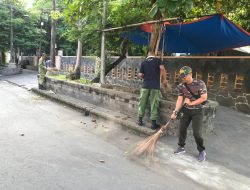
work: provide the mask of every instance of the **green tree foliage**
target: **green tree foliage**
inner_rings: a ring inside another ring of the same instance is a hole
[[[22,4],[21,2],[17,1],[12,1],[12,2],[1,0],[0,3],[0,19],[1,17],[0,26],[1,29],[0,34],[0,39],[1,43],[0,46],[0,50],[3,51],[10,50],[10,41],[11,36],[10,33],[11,29],[11,25],[12,25],[13,35],[13,47],[16,52],[18,48],[20,50],[23,52],[30,53],[34,53],[33,49],[36,49],[37,45],[38,44],[37,39],[39,35],[39,32],[36,26],[36,18],[32,15],[28,13],[28,12]],[[11,16],[11,8],[12,10],[12,19]]]
[[[237,0],[239,1],[231,0],[209,0],[205,1],[199,0],[194,0],[194,7],[192,10],[187,16],[193,17],[194,16],[211,14],[222,13],[232,21],[240,26],[244,29],[248,31],[250,31],[250,4],[248,0]]]
[[[193,7],[193,1],[191,0],[155,0],[157,1],[151,0],[152,5],[153,4],[149,14],[152,18],[154,18],[158,15],[156,14],[161,14],[160,17],[169,17],[181,15],[189,12]],[[158,17],[159,19],[159,16]]]
[[[42,43],[41,48],[43,53],[44,52],[49,53],[50,46],[51,30],[51,16],[56,19],[56,39],[57,49],[59,50],[63,50],[66,55],[75,55],[75,49],[76,41],[72,41],[65,36],[65,32],[68,28],[67,24],[65,23],[65,19],[63,13],[63,11],[65,7],[63,1],[64,0],[57,0],[56,2],[56,6],[57,10],[56,11],[52,11],[52,0],[36,0],[32,7],[29,11],[31,12],[37,16],[37,22],[40,29],[40,23],[43,22],[43,24],[40,39]]]
[[[108,0],[108,14],[106,28],[121,26],[129,24],[151,20],[156,18],[157,13],[161,14],[159,18],[186,16],[193,6],[193,0],[183,0],[179,1],[175,0]],[[65,15],[68,26],[66,31],[65,36],[72,41],[76,41],[80,37],[83,41],[85,45],[85,53],[90,54],[98,54],[100,49],[100,35],[95,30],[99,28],[102,28],[101,24],[101,20],[102,6],[103,0],[88,1],[88,0],[81,1],[77,0],[65,0],[66,6]],[[119,54],[118,48],[121,41],[119,34],[120,31],[114,32],[107,33],[107,49],[114,54]],[[85,20],[85,26],[84,24],[80,33],[76,24],[79,17],[83,20]],[[130,49],[131,53],[135,52],[140,53],[134,45]],[[83,9],[81,15],[79,12],[81,5]]]
[[[42,43],[43,50],[49,52],[50,32],[50,23],[51,19],[50,15],[57,16],[57,45],[58,49],[63,49],[69,55],[75,55],[77,39],[81,39],[84,46],[83,50],[85,55],[100,55],[100,34],[97,29],[102,29],[101,19],[103,4],[103,0],[57,0],[57,12],[51,14],[51,0],[36,0],[32,8],[27,11],[20,0],[0,0],[0,29],[0,51],[10,50],[10,5],[13,5],[13,32],[14,36],[13,43],[15,50],[20,49],[27,54],[34,54],[39,47],[40,40]],[[217,13],[223,13],[231,20],[242,27],[246,30],[250,31],[250,3],[246,0],[205,0],[207,1],[199,0],[108,0],[108,6],[106,28],[116,27],[160,18],[171,18],[180,16],[185,18]],[[121,41],[119,34],[122,31],[108,32],[106,43],[109,53],[119,55],[119,48]],[[139,55],[143,54],[147,50],[138,46],[130,44],[129,53]],[[81,28],[80,32],[77,24],[79,17],[81,22]],[[40,23],[42,20],[44,24],[41,31]],[[82,11],[79,10],[82,6]]]
[[[1,31],[0,34],[0,42],[1,40],[0,46],[0,50],[4,50],[9,48],[10,30],[10,12],[8,8],[2,4],[0,7],[0,19],[1,17],[0,24]]]
[[[101,17],[102,1],[98,0],[64,0],[66,7],[64,11],[65,17],[66,29],[63,35],[64,36],[71,41],[74,42],[80,39],[83,44],[83,50],[84,54],[95,55],[100,53],[100,35],[97,31],[101,26]]]

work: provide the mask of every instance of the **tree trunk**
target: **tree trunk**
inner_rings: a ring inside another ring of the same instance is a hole
[[[157,23],[153,25],[152,30],[150,41],[149,48],[149,52],[157,54],[158,52],[159,44],[163,28],[162,24],[161,23]],[[154,19],[158,20],[162,19],[162,15],[160,11],[159,9],[154,17]],[[151,3],[153,7],[153,4],[157,1],[155,0],[151,0]]]
[[[13,59],[14,57],[14,63],[17,64],[17,62],[18,62],[16,49],[15,48],[13,53],[14,53]]]
[[[76,64],[73,72],[68,74],[67,78],[71,78],[69,79],[74,80],[80,79],[81,73],[81,67],[82,51],[82,46],[83,46],[81,41],[80,40],[79,38],[78,40],[78,44],[77,55]]]
[[[23,52],[20,52],[19,56],[18,57],[18,63],[16,64],[21,65],[22,64],[22,60]]]
[[[56,19],[55,21],[52,17],[51,22],[51,37],[50,52],[51,67],[55,67],[55,50],[56,34]],[[56,0],[52,0],[52,8],[54,12],[56,9]]]
[[[74,72],[74,73],[76,77],[76,79],[80,79],[81,67],[82,53],[82,48],[83,50],[82,46],[83,47],[82,43],[78,38],[78,47],[77,58],[75,67]]]
[[[163,28],[161,25],[162,24],[154,24],[152,28],[151,39],[150,37],[149,52],[151,52],[157,54],[158,52],[159,45],[161,38],[161,36]]]
[[[3,65],[3,59],[2,54],[2,50],[0,50],[0,65]]]
[[[121,44],[121,54],[117,60],[107,66],[105,70],[105,76],[114,68],[124,59],[126,58],[126,56],[128,48],[128,40],[126,39],[124,39]],[[96,83],[98,83],[100,80],[100,71],[98,74],[91,82]]]
[[[6,56],[4,51],[2,51],[1,54],[2,60],[2,64],[5,64],[6,62]]]

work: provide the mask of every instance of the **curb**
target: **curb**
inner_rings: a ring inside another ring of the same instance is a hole
[[[64,97],[60,95],[54,93],[50,93],[50,91],[42,90],[41,90],[37,88],[31,88],[31,90],[32,92],[37,94],[48,98],[56,101],[59,103],[61,103],[85,112],[86,113],[87,112],[97,116],[101,117],[105,119],[111,120],[123,126],[145,135],[151,135],[155,133],[156,131],[149,129],[151,128],[141,127],[136,124],[136,123],[126,120],[127,118],[128,120],[128,116],[126,116],[120,119],[121,118],[116,118],[116,117],[109,114],[109,112],[113,112],[110,110],[110,111],[106,109],[100,108],[104,110],[96,109],[97,106],[92,105],[88,103],[85,103],[89,105],[90,106],[82,106],[73,101],[72,99]]]

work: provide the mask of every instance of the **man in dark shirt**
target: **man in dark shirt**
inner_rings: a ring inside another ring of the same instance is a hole
[[[138,114],[139,116],[138,125],[142,126],[143,124],[143,118],[145,114],[146,104],[147,106],[148,99],[150,99],[151,111],[151,115],[150,120],[151,118],[152,124],[151,129],[155,130],[159,127],[156,123],[157,118],[158,116],[158,112],[160,97],[160,81],[162,76],[162,82],[165,87],[167,85],[166,76],[166,72],[165,68],[162,64],[160,59],[156,57],[154,53],[149,53],[148,56],[144,62],[142,62],[139,75],[140,78],[143,79],[143,83],[142,88],[140,92],[140,97]]]
[[[175,108],[171,117],[172,119],[176,119],[178,112],[183,105],[182,111],[183,109],[183,115],[180,120],[178,149],[173,153],[178,154],[185,153],[185,142],[187,135],[187,128],[192,120],[192,125],[193,133],[197,146],[199,153],[199,161],[205,161],[206,157],[205,147],[204,147],[202,135],[202,124],[203,120],[202,103],[207,100],[207,91],[205,83],[201,80],[193,79],[192,76],[192,70],[189,66],[185,66],[180,69],[180,78],[182,79],[182,83],[178,85],[179,92]]]

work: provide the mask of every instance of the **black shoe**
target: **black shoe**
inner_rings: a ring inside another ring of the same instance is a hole
[[[140,116],[137,122],[137,123],[139,126],[143,126],[144,124],[141,117]]]
[[[160,126],[156,124],[154,125],[152,125],[151,128],[152,130],[156,130],[160,128]]]
[[[152,122],[151,129],[154,130],[161,128],[160,127],[157,123],[156,125],[156,120],[152,120]]]
[[[45,89],[44,85],[39,84],[38,88],[41,90],[46,90],[46,87]]]

